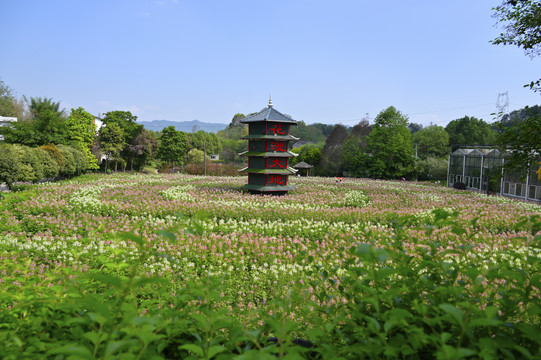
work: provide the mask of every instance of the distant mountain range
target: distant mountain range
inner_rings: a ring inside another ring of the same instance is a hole
[[[147,130],[158,131],[162,131],[166,127],[170,126],[174,126],[176,130],[181,131],[188,133],[201,130],[211,133],[215,133],[226,128],[228,124],[216,123],[207,123],[196,120],[179,122],[175,121],[161,120],[155,120],[151,121],[141,121],[137,124],[142,124]]]

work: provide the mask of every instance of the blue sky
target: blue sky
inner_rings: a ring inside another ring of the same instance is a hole
[[[129,110],[143,121],[159,119],[229,123],[235,113],[253,113],[265,107],[271,94],[276,109],[306,123],[338,123],[354,125],[367,114],[372,121],[379,112],[392,105],[409,117],[410,122],[443,125],[466,114],[492,122],[499,93],[509,92],[509,111],[541,103],[541,95],[522,86],[540,77],[541,58],[530,59],[520,48],[489,44],[501,31],[492,15],[500,0],[389,0],[385,1],[253,0],[159,0],[104,0],[82,1],[4,0],[0,2],[1,33],[0,78],[20,96],[52,98],[67,109],[80,106],[95,115],[115,110]]]

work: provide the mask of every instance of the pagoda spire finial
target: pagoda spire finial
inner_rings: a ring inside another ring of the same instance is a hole
[[[271,94],[270,96],[269,94],[269,102],[268,107],[271,108],[273,107],[272,98]]]

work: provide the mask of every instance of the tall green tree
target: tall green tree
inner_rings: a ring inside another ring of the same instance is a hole
[[[183,164],[183,161],[187,151],[187,141],[184,133],[176,130],[174,126],[170,126],[163,129],[161,136],[159,139],[159,145],[156,157],[171,166],[179,166]]]
[[[449,141],[450,145],[491,145],[495,144],[497,132],[491,128],[490,124],[489,124],[484,121],[474,117],[464,116],[464,117],[450,122],[445,128],[445,130],[449,135]]]
[[[81,107],[75,109],[71,109],[71,114],[66,118],[67,130],[67,135],[70,145],[82,151],[86,156],[89,169],[95,170],[99,168],[97,158],[93,155],[91,151],[96,135],[96,127],[94,121],[94,117],[83,108]]]
[[[16,143],[34,147],[49,144],[65,144],[69,143],[68,136],[68,131],[64,110],[60,108],[60,103],[48,98],[32,97],[28,100],[25,96],[25,101],[27,102],[31,116],[27,119],[13,123],[13,125],[4,130],[5,141],[9,143]]]
[[[0,78],[0,116],[8,117],[12,117],[16,116],[15,107],[14,103],[15,99],[13,94],[13,90],[8,86]]]
[[[425,159],[428,157],[434,157],[439,158],[443,157],[449,153],[449,135],[442,126],[432,125],[416,132],[412,134],[413,141],[418,158]]]
[[[120,154],[123,160],[127,164],[133,164],[135,153],[129,149],[129,145],[134,145],[135,138],[143,131],[144,127],[143,125],[136,123],[137,117],[128,111],[112,111],[105,114],[104,118],[102,120],[105,125],[116,124],[123,130],[123,143],[124,145],[120,151]]]
[[[212,154],[217,154],[221,153],[222,149],[222,144],[220,140],[216,134],[212,133],[208,133],[203,130],[200,130],[194,133],[190,133],[186,134],[186,138],[189,149],[194,148],[202,151],[205,150],[207,155]]]
[[[39,118],[43,114],[48,112],[52,113],[56,116],[62,118],[65,116],[65,110],[60,108],[60,102],[53,102],[52,98],[30,97],[30,99],[24,97],[25,101],[26,101],[29,108],[30,113],[33,118]]]
[[[540,157],[541,151],[541,115],[537,110],[528,108],[524,108],[524,120],[512,123],[508,123],[501,121],[499,125],[500,132],[498,136],[498,147],[505,155],[505,167],[510,170],[518,170],[523,172],[527,169],[536,164]]]
[[[413,170],[414,162],[413,150],[411,133],[407,126],[408,122],[408,118],[392,106],[379,113],[375,119],[375,123],[370,133],[367,137],[367,153],[369,154],[366,165],[370,172],[372,177],[383,179],[395,179],[409,176]]]
[[[145,129],[138,135],[135,138],[129,146],[128,144],[128,151],[131,153],[130,160],[131,158],[130,169],[135,170],[142,170],[155,153],[155,149],[157,149],[157,140],[152,133]]]
[[[327,138],[321,154],[320,166],[323,175],[330,176],[342,176],[343,166],[342,155],[343,157],[343,145],[348,136],[347,130],[342,124],[337,124]]]
[[[360,176],[368,176],[367,170],[364,165],[367,160],[366,148],[367,142],[367,138],[372,129],[367,119],[363,119],[356,125],[352,128],[351,133],[348,137],[343,146],[343,162],[344,170],[349,174],[347,175],[357,177]]]
[[[121,127],[116,123],[111,123],[107,125],[102,127],[99,134],[99,138],[100,148],[102,152],[106,155],[106,162],[104,170],[106,173],[108,168],[109,162],[113,159],[118,159],[121,153],[125,146],[124,139],[124,133]]]
[[[493,44],[514,45],[520,48],[524,49],[525,53],[532,58],[541,54],[541,2],[538,0],[504,0],[500,5],[494,8],[494,15],[505,31],[492,41]],[[535,91],[541,91],[541,79],[532,81],[530,84],[524,86],[529,87]]]

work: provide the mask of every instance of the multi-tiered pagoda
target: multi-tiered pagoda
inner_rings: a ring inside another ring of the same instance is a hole
[[[249,125],[249,135],[243,138],[249,140],[248,151],[240,154],[242,156],[248,156],[248,167],[239,171],[248,173],[248,184],[243,187],[253,193],[282,195],[296,188],[288,183],[288,176],[298,171],[289,166],[289,158],[297,155],[289,151],[289,140],[300,140],[289,133],[291,125],[298,125],[296,121],[274,109],[270,98],[268,107],[257,113],[240,121]]]

